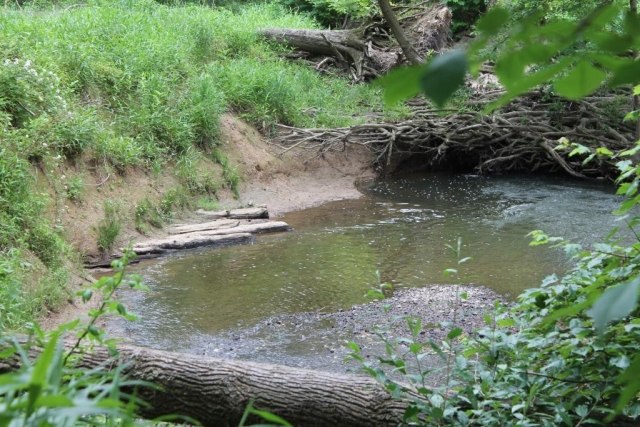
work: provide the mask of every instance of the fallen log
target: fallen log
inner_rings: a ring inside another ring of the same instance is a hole
[[[155,255],[161,255],[172,250],[189,249],[201,247],[223,246],[237,244],[243,244],[250,243],[255,239],[251,233],[239,231],[235,233],[219,234],[193,233],[181,235],[177,237],[171,237],[163,239],[155,239],[133,246],[132,250],[138,255],[147,257]]]
[[[158,255],[170,250],[188,249],[206,246],[215,246],[247,243],[252,241],[254,234],[289,231],[291,228],[286,222],[278,221],[268,221],[270,222],[249,223],[232,227],[216,227],[199,231],[188,232],[181,234],[176,234],[163,238],[149,240],[133,245],[132,250],[138,255]]]
[[[365,40],[358,36],[356,31],[346,30],[316,30],[294,29],[265,29],[260,32],[261,36],[269,40],[285,44],[294,48],[308,52],[312,54],[332,57],[346,69],[352,69],[354,78],[358,80],[369,77],[374,77],[384,73],[402,62],[401,56],[396,51],[386,51],[369,46]]]
[[[381,23],[374,23],[363,27],[347,30],[268,29],[260,30],[259,35],[268,40],[287,45],[315,56],[325,57],[318,61],[317,69],[327,62],[326,57],[331,58],[345,69],[349,70],[355,81],[377,77],[405,61],[404,55],[409,52],[411,62],[420,61],[420,57],[435,51],[439,51],[448,45],[450,38],[451,12],[446,6],[435,5],[423,9],[407,18],[400,18],[403,30],[396,21],[393,26],[407,36],[407,40],[403,39],[404,50],[394,39],[389,37],[389,33],[383,28]],[[387,13],[394,13],[387,9]]]
[[[270,217],[266,207],[262,206],[263,207],[246,208],[242,208],[230,210],[216,211],[208,211],[200,209],[196,211],[196,214],[203,218],[212,220],[225,218],[234,219],[265,219]]]
[[[240,220],[233,220],[221,219],[219,220],[210,221],[202,223],[180,225],[176,225],[168,229],[169,234],[182,234],[203,231],[217,230],[231,228],[236,227],[240,225]]]
[[[394,399],[374,380],[367,377],[347,375],[267,364],[210,358],[122,345],[117,358],[113,359],[105,349],[98,349],[81,357],[78,363],[80,367],[90,369],[110,369],[118,365],[126,366],[124,373],[129,379],[145,381],[158,385],[159,389],[140,388],[137,393],[150,407],[141,408],[140,416],[151,419],[167,415],[180,415],[190,417],[205,425],[214,426],[236,426],[249,402],[254,399],[254,406],[275,413],[295,425],[304,426],[395,426],[400,424],[406,404]],[[18,369],[20,361],[16,358],[0,360],[0,373]]]

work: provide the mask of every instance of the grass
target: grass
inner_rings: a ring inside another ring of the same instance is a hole
[[[341,126],[358,123],[361,113],[383,110],[378,88],[351,84],[348,80],[324,77],[305,66],[282,59],[283,47],[268,44],[259,38],[256,30],[268,27],[313,28],[315,23],[304,16],[292,14],[275,5],[257,4],[228,9],[197,6],[165,6],[149,0],[89,0],[83,4],[60,1],[58,6],[37,2],[2,7],[0,15],[0,201],[0,266],[0,297],[4,300],[0,313],[12,328],[37,316],[42,307],[61,299],[30,296],[64,294],[68,261],[72,252],[47,216],[61,200],[37,192],[33,174],[46,173],[67,200],[78,201],[84,197],[83,177],[68,176],[64,182],[59,177],[65,164],[85,163],[92,168],[104,168],[108,173],[125,174],[131,168],[142,168],[152,173],[172,167],[183,185],[167,192],[158,204],[140,202],[128,219],[105,206],[105,219],[95,226],[100,248],[108,252],[117,240],[119,222],[129,220],[142,232],[161,225],[174,211],[196,204],[203,206],[214,200],[217,190],[227,186],[237,197],[241,176],[218,146],[219,116],[231,110],[268,132],[277,122],[298,126]],[[220,165],[221,175],[201,166],[206,158],[213,159]],[[402,114],[402,110],[389,110],[389,116]]]
[[[201,209],[208,211],[216,211],[221,209],[220,204],[218,200],[210,197],[201,197],[197,200],[196,204],[196,208]]]
[[[119,236],[122,226],[121,224],[120,211],[117,205],[112,201],[107,200],[104,204],[104,216],[97,227],[98,240],[97,244],[101,252],[108,254],[113,248],[117,238]]]

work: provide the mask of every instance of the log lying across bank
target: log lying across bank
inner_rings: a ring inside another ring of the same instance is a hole
[[[312,56],[321,57],[316,68],[320,69],[329,59],[351,72],[353,79],[357,81],[379,76],[387,72],[392,68],[404,62],[403,50],[387,33],[385,25],[378,23],[373,23],[366,26],[345,30],[270,29],[260,30],[259,35],[268,40],[286,45],[305,52]],[[447,45],[450,39],[451,11],[445,6],[437,4],[429,7],[422,7],[413,11],[409,17],[401,18],[403,29],[411,45],[411,50],[415,50],[419,56],[434,51],[439,51]]]
[[[126,364],[127,378],[149,382],[161,386],[159,390],[141,389],[138,394],[150,405],[140,415],[150,419],[165,415],[176,414],[191,417],[208,426],[236,426],[250,400],[255,399],[254,406],[277,414],[297,426],[395,426],[401,422],[405,404],[394,399],[373,379],[352,375],[343,375],[283,366],[194,356],[122,345],[118,359],[111,359],[105,349],[82,357],[81,366],[89,369]],[[17,359],[0,361],[0,373],[17,369],[20,363]]]

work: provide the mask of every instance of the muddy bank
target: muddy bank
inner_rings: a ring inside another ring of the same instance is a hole
[[[251,327],[233,330],[219,334],[194,337],[188,348],[173,348],[170,342],[164,343],[165,349],[217,357],[238,359],[337,372],[353,372],[358,370],[357,363],[344,361],[350,351],[344,345],[350,341],[356,342],[368,359],[374,361],[377,356],[384,354],[384,347],[378,335],[379,330],[393,337],[410,337],[405,318],[409,316],[420,318],[424,326],[421,338],[441,342],[453,325],[463,328],[466,333],[470,333],[484,325],[483,316],[491,313],[494,305],[501,297],[490,289],[480,286],[464,285],[435,285],[421,288],[404,289],[396,291],[393,296],[384,300],[355,306],[350,309],[327,313],[319,311],[271,317]],[[442,362],[435,354],[425,362],[434,367],[442,366]],[[126,324],[120,323],[116,335],[127,336]],[[461,298],[465,292],[468,298]],[[439,378],[435,374],[434,383]]]

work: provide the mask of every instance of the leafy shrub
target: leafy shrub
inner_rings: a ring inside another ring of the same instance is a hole
[[[220,186],[214,176],[201,165],[202,155],[193,149],[189,149],[186,153],[179,158],[176,164],[177,176],[180,177],[189,193],[193,195],[206,194],[214,194],[218,191]]]
[[[226,107],[226,104],[223,92],[219,90],[213,77],[208,74],[202,74],[193,81],[189,97],[186,101],[188,105],[187,109],[195,140],[200,147],[205,148],[216,144],[219,134],[219,126],[220,118]]]
[[[163,220],[162,215],[149,199],[145,198],[143,200],[136,204],[134,212],[136,230],[145,235],[148,231],[147,223],[148,224],[156,228],[161,228],[163,224]]]
[[[196,205],[197,209],[201,209],[209,211],[214,211],[220,209],[220,204],[218,200],[214,198],[208,197],[201,197],[197,200]]]
[[[28,248],[48,267],[60,267],[65,254],[69,249],[59,234],[57,234],[49,224],[43,221],[33,221],[27,234],[26,241]]]
[[[24,60],[19,58],[10,59],[6,58],[0,65],[0,111],[9,115],[11,126],[18,128],[22,127],[30,120],[45,112],[51,112],[59,110],[66,110],[67,106],[65,100],[62,96],[59,77],[51,71],[37,66],[29,59]]]
[[[452,13],[452,32],[457,33],[469,30],[474,25],[476,21],[487,9],[487,4],[486,0],[446,0],[446,4],[450,9]]]
[[[132,138],[124,136],[105,136],[97,143],[96,150],[96,154],[102,157],[120,172],[124,172],[127,167],[142,165],[145,156],[144,149],[137,141]]]
[[[77,367],[78,356],[96,346],[106,346],[113,354],[117,352],[113,341],[108,339],[98,325],[98,320],[106,315],[115,315],[129,320],[133,318],[123,305],[113,298],[116,289],[123,283],[137,289],[144,289],[139,277],[125,277],[125,267],[132,254],[127,254],[122,261],[113,261],[114,275],[102,277],[92,286],[80,292],[83,301],[88,302],[94,294],[101,294],[101,302],[97,309],[92,310],[84,323],[78,320],[62,325],[52,332],[46,334],[37,326],[31,326],[28,341],[0,334],[0,359],[13,359],[11,363],[20,366],[13,372],[0,374],[0,408],[4,425],[132,425],[135,411],[141,402],[131,390],[137,387],[149,387],[149,384],[127,380],[123,374],[124,366],[119,366],[109,370],[100,368],[88,370]],[[74,345],[66,349],[62,344],[63,334],[74,332],[78,337]],[[38,351],[38,356],[33,360],[26,355]],[[4,305],[0,301],[0,314]]]
[[[238,172],[236,167],[231,165],[227,156],[218,149],[214,149],[212,153],[213,157],[216,162],[222,166],[223,172],[223,177],[228,187],[233,193],[236,198],[240,197],[239,196],[239,192],[240,176]]]
[[[161,200],[159,204],[159,211],[164,218],[171,218],[173,214],[176,209],[182,209],[188,206],[189,203],[186,192],[181,188],[175,188],[166,192]]]
[[[119,208],[114,202],[107,200],[104,204],[104,216],[96,228],[98,235],[98,242],[97,240],[98,248],[103,252],[108,252],[112,250],[115,242],[121,230],[121,222]]]
[[[307,14],[324,26],[333,28],[340,27],[348,16],[363,17],[371,13],[373,2],[366,2],[355,0],[279,0],[279,4],[298,13]]]
[[[70,178],[67,182],[65,186],[65,190],[67,198],[72,201],[78,201],[82,199],[82,195],[84,191],[84,185],[85,187],[84,181],[81,176],[75,176]]]
[[[82,109],[76,112],[69,111],[63,116],[54,118],[55,122],[53,132],[52,147],[68,159],[74,158],[81,154],[86,148],[95,146],[99,136],[100,131],[97,117],[95,111],[88,109]]]

